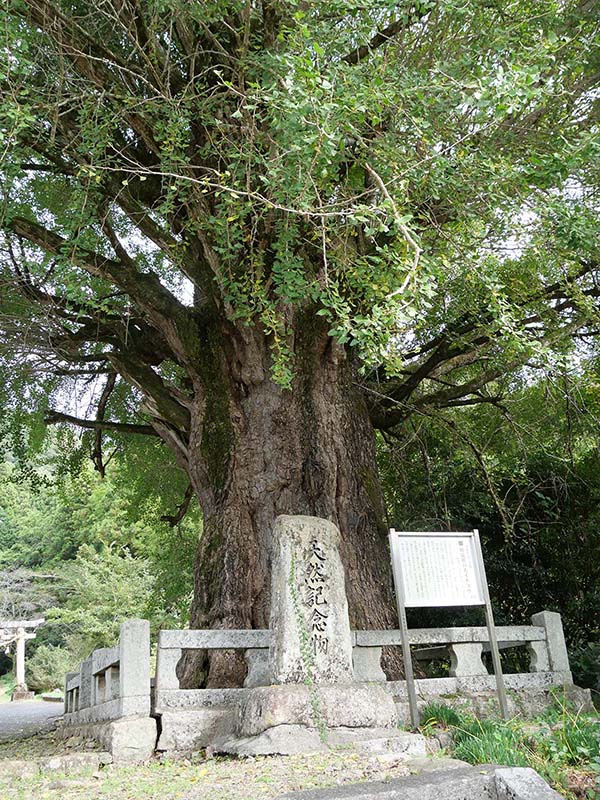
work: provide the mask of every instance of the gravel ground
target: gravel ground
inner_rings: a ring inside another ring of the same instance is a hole
[[[10,797],[16,800],[132,800],[273,800],[286,792],[312,788],[333,786],[370,780],[382,780],[402,777],[411,773],[404,761],[353,754],[332,753],[326,754],[281,757],[275,756],[237,759],[226,757],[182,762],[154,761],[144,766],[124,767],[109,765],[92,774],[63,777],[55,775],[20,779],[15,786],[14,779],[3,778],[0,761],[0,797]]]
[[[52,729],[56,720],[62,716],[62,704],[33,700],[32,701],[10,702],[0,704],[0,742],[18,738],[28,737],[34,734]]]

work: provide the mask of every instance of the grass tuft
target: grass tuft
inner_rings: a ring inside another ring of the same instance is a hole
[[[597,715],[578,713],[563,695],[555,695],[553,706],[532,723],[515,719],[507,721],[494,718],[479,719],[467,713],[439,704],[430,704],[422,712],[422,730],[425,735],[432,735],[438,727],[449,730],[452,737],[450,751],[453,756],[472,764],[490,763],[503,765],[532,767],[567,798],[586,798],[600,800],[600,719]]]

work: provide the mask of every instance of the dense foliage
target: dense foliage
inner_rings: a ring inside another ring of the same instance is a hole
[[[493,382],[532,357],[541,362],[568,347],[572,335],[586,332],[595,312],[597,254],[598,96],[598,4],[584,0],[499,3],[351,1],[329,3],[255,2],[82,4],[29,0],[5,0],[1,120],[5,145],[2,168],[2,259],[5,405],[13,409],[25,400],[43,412],[65,400],[59,385],[113,372],[122,378],[93,384],[103,430],[144,415],[176,453],[186,449],[188,381],[203,379],[215,352],[202,318],[215,313],[235,326],[258,325],[269,339],[275,381],[290,387],[294,371],[295,309],[326,318],[331,336],[360,356],[376,426],[388,428],[418,410],[491,400],[499,391]],[[63,411],[48,413],[51,421],[65,419]]]
[[[416,530],[467,530],[478,527],[482,536],[497,623],[502,624],[529,624],[530,615],[545,608],[561,612],[576,679],[582,685],[600,689],[600,665],[596,659],[600,638],[600,447],[598,364],[594,359],[569,372],[564,367],[537,384],[524,380],[520,386],[514,381],[511,401],[500,406],[458,410],[415,421],[406,437],[381,441],[380,458],[392,526]],[[413,612],[415,624],[481,624],[480,613],[436,612]]]
[[[150,619],[154,633],[161,627],[184,626],[188,619],[192,588],[192,566],[200,528],[198,506],[190,508],[185,519],[172,526],[161,517],[171,515],[181,477],[165,484],[163,475],[175,472],[171,462],[160,464],[145,447],[147,472],[137,465],[134,471],[137,480],[131,481],[131,466],[124,457],[115,459],[106,478],[101,479],[84,460],[74,474],[62,475],[51,467],[57,452],[46,453],[43,466],[29,470],[25,479],[14,462],[1,465],[0,508],[0,619],[45,617],[47,623],[39,629],[36,640],[28,645],[28,680],[33,689],[48,689],[62,684],[62,675],[97,647],[113,645],[123,619],[140,617]],[[31,484],[32,470],[38,479]],[[127,458],[136,460],[132,451]]]

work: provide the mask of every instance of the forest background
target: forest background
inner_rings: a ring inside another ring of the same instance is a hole
[[[497,624],[527,624],[532,613],[547,608],[562,613],[576,683],[600,691],[600,386],[597,357],[591,352],[585,357],[560,364],[534,380],[528,368],[508,378],[503,405],[453,409],[437,415],[414,420],[402,439],[378,437],[378,457],[386,495],[389,524],[399,529],[481,529]],[[186,478],[158,442],[147,437],[122,437],[112,433],[112,457],[104,478],[94,471],[90,457],[94,434],[52,429],[50,434],[38,415],[22,415],[4,429],[4,457],[0,472],[0,617],[31,617],[43,614],[47,621],[29,647],[28,682],[38,692],[60,686],[63,674],[95,648],[114,643],[121,620],[136,616],[150,619],[154,634],[160,627],[184,627],[188,624],[198,535],[202,535],[201,512],[193,498],[182,517],[181,499],[186,496]],[[412,625],[481,624],[477,611],[444,610],[412,611]],[[0,659],[0,674],[11,669],[9,657]]]

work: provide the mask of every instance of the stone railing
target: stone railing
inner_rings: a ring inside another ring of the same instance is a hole
[[[123,728],[120,751],[130,758],[138,758],[154,749],[155,732],[150,714],[160,717],[158,749],[172,753],[206,746],[236,731],[240,713],[253,688],[272,684],[269,660],[270,630],[164,630],[159,633],[153,709],[150,705],[149,624],[145,620],[123,622],[119,644],[113,648],[97,650],[81,664],[78,672],[67,675],[65,699],[65,731],[71,726],[108,724],[112,727],[105,737],[115,753],[115,725]],[[483,627],[414,629],[408,635],[416,657],[431,660],[442,658],[450,661],[449,677],[417,679],[417,691],[422,702],[445,695],[476,694],[489,695],[495,688],[494,676],[488,673],[481,656],[489,646],[487,629]],[[496,632],[502,648],[526,647],[530,655],[530,672],[505,675],[506,688],[525,691],[522,695],[534,695],[536,690],[572,683],[560,615],[552,612],[542,612],[532,617],[532,625],[499,627]],[[181,689],[176,668],[184,652],[190,650],[242,650],[249,668],[243,688]],[[387,681],[380,662],[384,646],[400,646],[400,631],[351,631],[354,680],[363,684],[378,683],[393,695],[400,720],[407,716],[405,681]],[[152,726],[141,729],[143,719]],[[143,735],[135,733],[139,727]]]
[[[163,630],[159,635],[155,689],[155,713],[161,717],[159,750],[171,753],[207,746],[223,737],[232,736],[239,723],[239,716],[252,688],[272,685],[269,657],[270,630]],[[489,646],[487,629],[483,627],[467,628],[440,628],[410,630],[409,637],[412,645],[419,646],[414,655],[433,660],[440,658],[450,660],[450,677],[416,680],[420,702],[425,703],[440,696],[470,694],[492,697],[495,687],[494,675],[489,675],[481,656]],[[519,694],[526,698],[540,696],[535,690],[572,684],[560,615],[552,612],[542,612],[533,616],[532,625],[499,627],[497,634],[502,647],[526,647],[529,651],[531,672],[505,676],[506,688],[526,691]],[[249,670],[243,688],[181,689],[176,670],[184,650],[243,650]],[[381,667],[382,648],[386,646],[400,646],[400,632],[395,630],[381,631],[351,631],[354,680],[363,683],[377,682],[394,696],[399,719],[408,719],[405,681],[388,681]],[[519,710],[510,697],[511,713]]]
[[[150,717],[150,633],[149,622],[145,620],[129,620],[121,624],[119,642],[115,647],[96,650],[80,664],[79,671],[66,674],[65,689],[64,726],[77,725],[115,720],[131,716]]]
[[[184,649],[231,649],[244,650],[249,670],[243,687],[248,688],[270,684],[269,655],[270,630],[166,630],[160,632],[157,660],[156,685],[156,710],[160,713],[164,708],[187,707],[205,690],[182,690],[175,671]],[[440,692],[487,685],[484,679],[489,678],[489,688],[493,688],[493,679],[482,660],[483,653],[489,650],[488,632],[485,627],[413,629],[409,631],[410,644],[422,646],[413,653],[418,661],[450,660],[449,678],[421,679],[419,684],[433,692],[438,685]],[[496,630],[500,648],[526,647],[530,655],[529,672],[504,676],[509,688],[532,688],[573,683],[571,675],[560,615],[554,612],[544,611],[534,615],[530,626],[499,626]],[[381,666],[382,647],[401,645],[400,630],[352,631],[354,679],[358,682],[383,682],[387,680]]]
[[[411,645],[421,645],[414,653],[417,660],[426,661],[450,659],[449,678],[421,679],[417,681],[418,689],[427,694],[446,693],[460,691],[482,691],[494,688],[494,679],[482,661],[482,654],[489,649],[489,636],[486,627],[414,629],[408,631]],[[505,683],[509,689],[532,689],[573,683],[560,615],[553,612],[544,611],[533,615],[531,626],[501,626],[496,628],[500,648],[527,647],[530,657],[529,672],[505,675]],[[355,680],[369,682],[387,680],[380,665],[383,646],[400,646],[400,631],[384,631],[355,631],[354,636],[353,660]]]
[[[159,633],[155,687],[155,711],[160,714],[168,708],[188,707],[193,704],[195,698],[208,696],[211,690],[180,689],[176,668],[184,650],[243,650],[248,668],[248,672],[244,684],[246,688],[269,684],[268,663],[268,651],[270,640],[270,630],[163,630]]]

